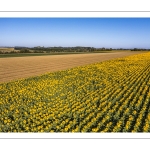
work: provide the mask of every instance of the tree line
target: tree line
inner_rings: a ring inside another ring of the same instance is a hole
[[[24,53],[31,52],[35,52],[33,53],[40,52],[48,52],[46,53],[55,52],[89,52],[100,51],[104,50],[102,51],[111,51],[112,49],[101,48],[87,47],[82,47],[76,46],[78,47],[35,47],[31,48],[25,47],[16,47],[13,49],[17,50],[21,50],[19,51]]]

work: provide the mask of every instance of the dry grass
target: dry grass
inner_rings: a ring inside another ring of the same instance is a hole
[[[13,51],[15,49],[13,48],[9,48],[3,47],[5,48],[1,47],[0,46],[0,50]]]
[[[63,55],[43,56],[38,56],[22,57],[2,58],[0,58],[0,82],[8,82],[12,80],[20,79],[21,78],[25,78],[42,74],[49,72],[55,71],[68,69],[73,67],[85,65],[93,63],[100,62],[116,58],[127,56],[140,53],[142,52],[132,52],[128,51],[130,52],[123,52],[105,53],[85,54],[80,54],[72,55],[74,54],[67,55]]]
[[[13,48],[7,48],[3,47],[5,48],[1,47],[0,50],[0,52],[5,52],[3,53],[8,52],[10,52],[15,51],[13,52],[18,52],[18,50],[16,50]]]

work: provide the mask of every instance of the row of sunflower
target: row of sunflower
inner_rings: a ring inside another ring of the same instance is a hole
[[[0,84],[0,112],[1,116],[0,123],[0,132],[150,132],[150,72],[150,52],[140,54],[116,59],[103,62],[74,68],[63,71],[59,71],[45,74],[40,76]]]

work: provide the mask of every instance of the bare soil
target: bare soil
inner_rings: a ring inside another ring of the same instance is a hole
[[[72,55],[74,54],[65,55],[61,55],[43,56],[39,56],[21,57],[1,58],[0,59],[0,83],[7,82],[14,80],[20,79],[43,74],[49,72],[57,71],[59,70],[63,70],[79,66],[81,66],[98,62],[100,62],[116,58],[123,57],[137,54],[142,52],[134,52],[128,51],[130,52],[120,52],[104,53],[84,54],[80,54]]]

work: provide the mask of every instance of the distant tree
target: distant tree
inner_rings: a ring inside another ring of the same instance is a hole
[[[20,50],[20,53],[29,53],[31,52],[27,49],[24,49]]]

